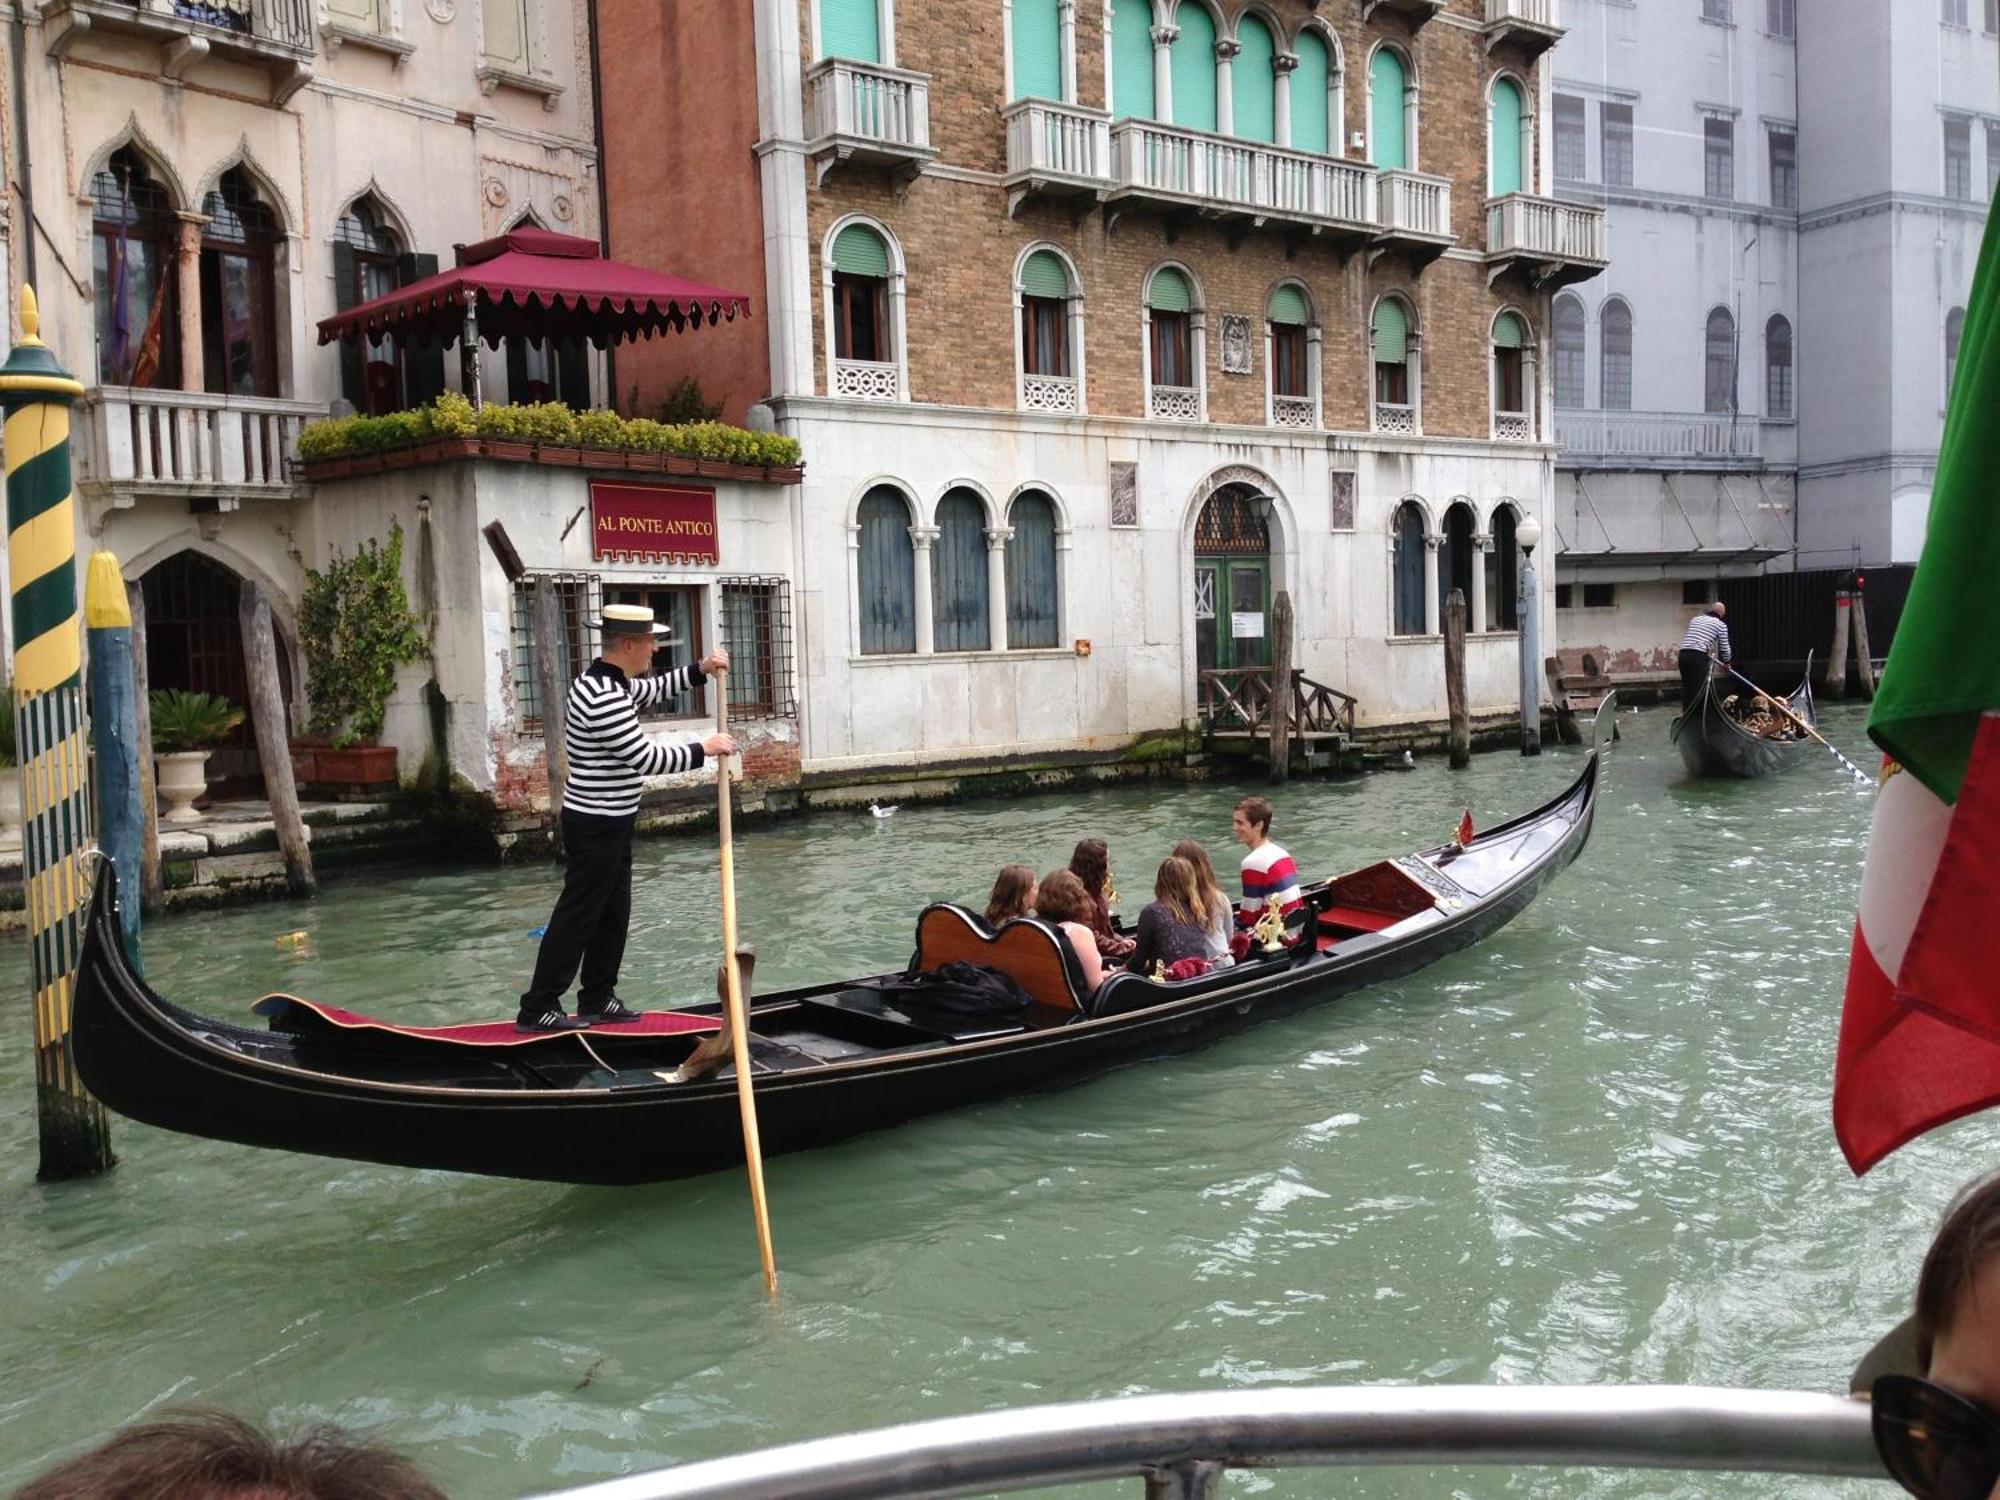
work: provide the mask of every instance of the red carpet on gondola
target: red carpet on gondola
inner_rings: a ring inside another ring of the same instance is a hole
[[[253,1004],[252,1011],[291,1034],[368,1032],[417,1040],[484,1047],[513,1047],[582,1036],[594,1041],[652,1037],[718,1030],[719,1018],[671,1011],[648,1011],[632,1022],[594,1027],[582,1032],[523,1032],[511,1021],[482,1022],[440,1027],[413,1027],[381,1021],[339,1007],[282,994],[273,994]]]

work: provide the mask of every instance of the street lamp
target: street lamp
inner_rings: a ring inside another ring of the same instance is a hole
[[[1521,740],[1521,753],[1525,756],[1540,755],[1539,679],[1540,671],[1539,616],[1539,593],[1534,572],[1533,553],[1542,538],[1542,528],[1533,515],[1523,517],[1514,535],[1523,555],[1518,574],[1517,619],[1519,623]]]

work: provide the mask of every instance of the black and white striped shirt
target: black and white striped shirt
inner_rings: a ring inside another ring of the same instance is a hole
[[[1725,622],[1714,614],[1705,613],[1694,616],[1680,645],[1680,651],[1698,651],[1718,658],[1726,664],[1732,660],[1729,636]]]
[[[705,755],[700,739],[671,744],[649,738],[639,726],[638,708],[652,707],[687,690],[705,678],[699,664],[681,667],[662,675],[631,680],[617,667],[598,659],[571,686],[565,718],[569,772],[562,803],[564,814],[620,819],[636,817],[642,778],[696,769],[704,763]]]

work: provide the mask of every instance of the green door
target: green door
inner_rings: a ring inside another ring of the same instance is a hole
[[[1405,101],[1406,75],[1401,59],[1385,46],[1375,52],[1370,69],[1370,95],[1371,159],[1377,167],[1387,171],[1407,168],[1405,129]]]
[[[1523,166],[1521,144],[1523,105],[1520,91],[1511,80],[1501,79],[1494,83],[1490,111],[1490,198],[1523,191]]]
[[[1205,556],[1197,559],[1194,566],[1197,663],[1198,671],[1261,667],[1269,664],[1269,561],[1267,556],[1217,557]]]

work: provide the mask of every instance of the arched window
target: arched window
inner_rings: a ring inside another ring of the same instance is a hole
[[[990,599],[988,583],[985,506],[977,494],[963,488],[947,491],[937,508],[938,533],[931,555],[934,649],[940,652],[988,650],[990,643]]]
[[[1194,290],[1186,274],[1168,266],[1153,273],[1148,292],[1148,352],[1150,385],[1149,412],[1151,416],[1188,420],[1201,419],[1199,352],[1194,315]]]
[[[1554,367],[1554,401],[1558,408],[1581,408],[1585,406],[1586,316],[1581,302],[1573,296],[1563,295],[1556,298],[1553,305]]]
[[[1332,72],[1329,49],[1320,35],[1310,30],[1300,31],[1294,43],[1294,51],[1298,61],[1290,82],[1291,142],[1293,149],[1318,154],[1342,154],[1342,143],[1337,134],[1330,134],[1330,93]]]
[[[1377,303],[1371,326],[1372,357],[1374,370],[1375,430],[1387,432],[1414,433],[1417,429],[1415,362],[1408,307],[1398,297],[1384,297]]]
[[[1233,111],[1232,130],[1237,137],[1268,143],[1276,142],[1275,63],[1276,45],[1268,26],[1255,14],[1243,16],[1236,27],[1240,51],[1231,64]]]
[[[858,592],[861,654],[906,654],[916,651],[914,545],[910,534],[911,516],[905,497],[892,487],[878,486],[866,493],[859,508]]]
[[[1063,39],[1059,11],[1060,0],[1012,0],[1010,35],[1013,99],[1036,98],[1061,101],[1064,97]]]
[[[437,273],[437,257],[407,252],[381,202],[365,193],[336,219],[333,236],[336,309],[344,309],[374,299],[404,285]],[[432,402],[444,389],[444,348],[437,343],[400,347],[394,336],[387,334],[373,341],[343,340],[339,345],[343,397],[360,411],[373,415]]]
[[[1492,395],[1495,437],[1530,441],[1533,436],[1532,341],[1525,323],[1518,314],[1508,310],[1495,319],[1492,336]]]
[[[1949,311],[1945,324],[1945,392],[1947,404],[1955,384],[1955,378],[1966,317],[1965,308],[1955,307]]]
[[[1426,548],[1424,518],[1420,507],[1414,501],[1406,501],[1396,511],[1392,525],[1393,577],[1393,628],[1396,635],[1421,635],[1425,632],[1426,616],[1424,569]]]
[[[1172,123],[1188,128],[1212,132],[1217,129],[1217,83],[1216,30],[1212,16],[1198,0],[1186,0],[1178,12],[1179,35],[1171,45]]]
[[[818,0],[819,10],[820,56],[824,58],[842,58],[877,64],[884,62],[879,5],[882,0]]]
[[[1716,307],[1708,316],[1706,324],[1705,353],[1704,412],[1733,414],[1737,410],[1735,325],[1731,314],[1726,308]]]
[[[1005,585],[1007,593],[1007,644],[1010,649],[1045,649],[1057,646],[1059,625],[1055,506],[1051,499],[1032,489],[1015,497],[1007,518],[1013,534],[1005,546]]]
[[[1514,630],[1519,627],[1517,518],[1512,506],[1502,505],[1494,511],[1491,522],[1492,548],[1485,554],[1487,629]]]
[[[1791,419],[1794,407],[1793,333],[1788,320],[1781,315],[1775,315],[1768,320],[1765,331],[1766,348],[1767,396],[1766,417],[1774,419]]]
[[[1027,409],[1066,412],[1079,411],[1077,367],[1073,342],[1074,289],[1067,265],[1053,252],[1042,248],[1027,255],[1020,270],[1020,326],[1023,381],[1022,402]]]
[[[1466,603],[1468,627],[1476,629],[1479,624],[1471,618],[1473,572],[1474,568],[1474,521],[1470,506],[1458,501],[1445,511],[1442,542],[1438,557],[1438,597],[1441,610],[1452,589],[1459,589]]]
[[[1388,46],[1375,50],[1370,65],[1370,130],[1369,134],[1370,158],[1376,166],[1385,170],[1407,169],[1411,164],[1406,125],[1407,74],[1402,58]]]
[[[1495,197],[1522,192],[1524,177],[1524,122],[1526,114],[1521,90],[1510,78],[1499,78],[1493,85],[1489,108],[1489,197]]]
[[[250,175],[240,166],[226,171],[202,204],[209,221],[203,229],[199,274],[203,317],[205,385],[213,393],[273,397],[279,395],[273,262],[278,230],[276,215],[261,201]]]
[[[1630,410],[1632,405],[1633,375],[1633,317],[1630,307],[1623,300],[1615,298],[1606,303],[1601,316],[1600,406],[1606,410]]]
[[[1285,283],[1273,290],[1268,307],[1270,418],[1275,425],[1308,428],[1318,426],[1316,407],[1316,362],[1312,356],[1312,314],[1303,289],[1296,283]]]
[[[100,383],[107,386],[178,388],[181,372],[175,247],[178,231],[171,195],[132,146],[113,151],[104,169],[94,175],[91,186],[94,300]]]
[[[883,236],[869,225],[852,222],[838,232],[831,246],[828,295],[834,363],[831,386],[833,395],[890,400],[902,398],[897,319],[893,303],[896,284],[890,248]]]
[[[1113,118],[1153,119],[1156,115],[1155,78],[1151,30],[1153,22],[1150,0],[1115,0],[1111,28]]]

